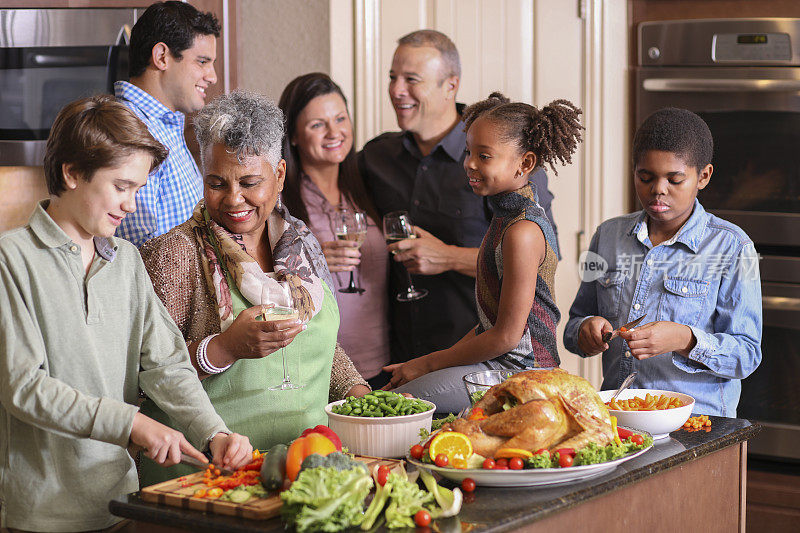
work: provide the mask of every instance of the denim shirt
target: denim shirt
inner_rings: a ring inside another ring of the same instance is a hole
[[[599,226],[591,242],[589,258],[594,260],[595,269],[582,269],[582,283],[570,310],[564,336],[565,348],[583,357],[587,356],[578,348],[578,331],[583,321],[592,316],[603,316],[616,328],[645,314],[644,323],[655,321],[670,321],[690,326],[697,344],[686,357],[673,352],[639,361],[631,356],[626,342],[618,337],[609,343],[609,348],[602,356],[604,379],[602,389],[615,389],[631,371],[639,371],[632,387],[678,391],[693,396],[696,401],[694,413],[735,417],[741,390],[741,381],[757,368],[761,360],[762,310],[758,258],[752,241],[739,227],[706,212],[696,199],[692,215],[673,238],[654,247],[649,239],[646,213],[642,211],[608,220]]]

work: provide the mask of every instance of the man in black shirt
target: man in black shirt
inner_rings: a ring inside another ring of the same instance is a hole
[[[381,216],[393,211],[406,211],[416,228],[417,238],[404,240],[389,246],[389,250],[395,253],[390,275],[390,292],[392,315],[392,362],[403,362],[453,345],[478,323],[474,291],[478,248],[487,230],[491,215],[485,200],[471,191],[463,167],[466,134],[460,115],[464,105],[455,103],[461,71],[458,53],[452,41],[442,33],[431,30],[420,30],[402,37],[394,54],[390,72],[389,93],[401,132],[383,133],[365,145],[359,156],[359,167]],[[547,176],[541,167],[530,178],[536,185],[540,202],[552,224],[551,202],[553,197],[547,188]],[[405,291],[408,282],[403,267],[415,275],[414,285],[429,290],[427,297],[411,302],[397,302],[394,295]]]

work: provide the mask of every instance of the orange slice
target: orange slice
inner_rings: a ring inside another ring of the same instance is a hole
[[[444,432],[440,432],[430,443],[429,451],[431,459],[435,461],[437,454],[444,453],[448,458],[451,465],[454,459],[460,459],[466,461],[473,453],[471,442],[465,434],[453,431],[448,431]]]
[[[516,457],[523,458],[529,458],[533,456],[531,452],[523,449],[511,448],[503,448],[496,451],[494,458],[512,458]]]

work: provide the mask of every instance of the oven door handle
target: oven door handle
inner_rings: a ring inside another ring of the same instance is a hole
[[[800,91],[800,80],[776,79],[707,79],[685,78],[650,78],[643,81],[642,86],[645,91],[656,92],[789,92]]]
[[[797,312],[800,311],[800,298],[769,296],[762,296],[762,306],[764,310],[791,311]]]

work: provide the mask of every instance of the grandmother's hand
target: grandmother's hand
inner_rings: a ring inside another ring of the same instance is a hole
[[[217,366],[224,366],[240,359],[255,359],[265,357],[282,348],[288,346],[296,335],[307,328],[298,320],[266,321],[256,319],[258,315],[262,313],[262,308],[259,304],[241,312],[227,329],[208,344],[208,356],[214,358],[211,362]]]
[[[353,271],[360,263],[361,254],[358,247],[358,243],[354,241],[327,241],[320,244],[331,272]]]

